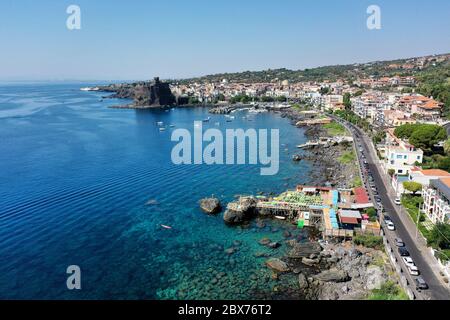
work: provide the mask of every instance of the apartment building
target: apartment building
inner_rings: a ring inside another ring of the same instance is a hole
[[[433,223],[449,223],[450,215],[450,178],[442,178],[444,179],[431,180],[430,185],[423,188],[422,195],[424,199],[424,204],[422,210],[429,218]]]
[[[441,179],[450,178],[450,174],[446,171],[438,169],[422,169],[418,167],[413,167],[406,176],[399,176],[395,175],[392,179],[392,185],[397,194],[401,194],[405,193],[405,188],[404,190],[403,182],[409,181],[410,182],[415,182],[419,183],[424,187],[428,187],[432,180],[436,180]]]
[[[388,172],[393,169],[396,175],[408,175],[412,168],[414,168],[416,164],[419,164],[423,162],[423,151],[417,148],[405,141],[396,137],[394,133],[394,129],[387,129],[386,132],[386,145],[379,148],[380,154],[384,157],[383,166],[386,172]]]

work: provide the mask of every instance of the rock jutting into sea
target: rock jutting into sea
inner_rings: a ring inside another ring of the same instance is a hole
[[[122,108],[137,109],[154,108],[168,106],[172,106],[177,104],[177,99],[173,94],[168,83],[161,82],[157,76],[152,82],[140,82],[128,84],[114,84],[107,86],[102,86],[98,87],[99,91],[110,92],[114,93],[107,98],[133,99],[132,103],[128,105],[118,106],[112,108]]]
[[[219,199],[215,198],[203,198],[205,199],[201,199],[199,203],[201,208],[205,213],[212,214],[216,214],[220,212],[221,210],[221,205]]]
[[[242,197],[237,201],[229,203],[223,217],[224,221],[229,224],[238,224],[248,220],[252,218],[255,212],[256,205],[257,201],[254,197]]]

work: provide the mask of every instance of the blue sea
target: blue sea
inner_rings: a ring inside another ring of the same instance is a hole
[[[260,192],[281,192],[300,183],[308,183],[313,169],[308,162],[294,163],[291,159],[298,151],[295,146],[306,141],[303,130],[293,127],[288,120],[272,113],[250,115],[245,112],[236,113],[233,122],[226,122],[224,115],[209,115],[207,108],[180,108],[168,110],[131,110],[107,108],[129,101],[102,98],[105,93],[79,91],[81,87],[90,86],[96,83],[13,83],[0,86],[0,299],[274,299],[297,298],[295,275],[286,275],[274,280],[264,263],[267,258],[259,258],[254,255],[261,252],[278,258],[287,250],[284,240],[290,238],[308,241],[307,233],[281,221],[254,221],[238,228],[224,225],[222,215],[208,216],[199,209],[198,202],[201,198],[214,195],[225,205],[239,194],[256,195]],[[258,165],[174,165],[171,161],[171,131],[179,128],[194,129],[194,122],[211,117],[210,123],[203,123],[204,128],[280,129],[280,170],[276,176],[261,176]],[[66,268],[77,264],[81,269],[81,290],[68,290]],[[265,237],[281,242],[283,247],[273,250],[262,246],[257,242]],[[163,122],[167,129],[161,133],[156,122]],[[224,251],[232,246],[237,251],[230,255]],[[166,230],[161,225],[173,227]]]

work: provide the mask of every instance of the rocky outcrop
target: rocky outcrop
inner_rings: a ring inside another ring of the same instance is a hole
[[[176,98],[172,93],[169,84],[160,81],[157,76],[152,82],[139,82],[128,84],[115,84],[107,86],[103,86],[99,87],[99,91],[110,92],[114,93],[107,98],[129,99],[133,99],[133,103],[123,106],[118,106],[115,108],[147,108],[169,106],[176,104]]]
[[[307,278],[304,274],[300,273],[298,277],[299,286],[300,290],[305,290],[309,287],[309,283]]]
[[[320,281],[325,282],[335,282],[337,283],[342,282],[346,282],[350,280],[350,278],[346,272],[342,270],[336,269],[338,268],[334,268],[332,269],[323,271],[317,275],[314,276],[314,278]]]
[[[287,256],[291,259],[297,259],[308,258],[313,254],[318,255],[322,250],[321,245],[316,242],[298,243],[298,242],[294,240],[290,240],[286,242],[288,245],[292,247],[293,248],[289,251]]]
[[[229,224],[238,224],[248,220],[252,218],[255,212],[256,204],[256,199],[252,197],[241,197],[238,201],[229,203],[223,217],[224,221]]]
[[[221,205],[219,199],[215,198],[205,198],[200,200],[200,207],[205,213],[210,214],[216,214],[220,212],[221,210]]]
[[[283,261],[277,258],[271,258],[266,261],[266,265],[271,269],[276,272],[285,273],[283,272],[288,272],[290,269],[287,264]]]

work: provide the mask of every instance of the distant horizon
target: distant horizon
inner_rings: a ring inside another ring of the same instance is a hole
[[[424,56],[439,52],[450,52],[450,21],[448,17],[450,2],[446,0],[432,0],[425,5],[418,0],[377,1],[365,0],[330,1],[326,0],[282,0],[278,2],[255,0],[197,1],[173,0],[169,2],[136,0],[132,4],[125,2],[70,0],[53,1],[5,0],[0,3],[0,36],[3,40],[0,55],[1,81],[94,81],[139,81],[158,76],[162,79],[184,79],[214,74],[285,68],[292,70],[299,70],[332,65],[345,65],[369,61],[392,60],[408,56]],[[368,24],[372,4],[380,8],[380,29],[369,29]],[[79,8],[79,28],[69,28],[72,4]]]
[[[260,72],[270,70],[285,69],[293,71],[303,71],[307,69],[312,69],[325,67],[340,66],[352,65],[357,64],[364,64],[382,62],[401,60],[405,60],[423,57],[449,55],[450,52],[444,52],[440,53],[432,53],[423,55],[415,56],[401,57],[377,60],[367,61],[363,61],[351,63],[342,64],[324,65],[320,65],[307,68],[299,69],[292,69],[285,67],[273,68],[269,68],[254,70],[246,70],[214,73],[182,78],[163,78],[157,75],[152,76],[148,78],[134,79],[4,79],[0,78],[0,83],[47,83],[51,82],[62,83],[78,82],[82,83],[89,82],[122,82],[145,81],[152,80],[156,77],[158,77],[162,80],[166,81],[171,80],[183,80],[195,78],[200,78],[210,76],[214,76],[220,74],[230,74],[248,72]]]

